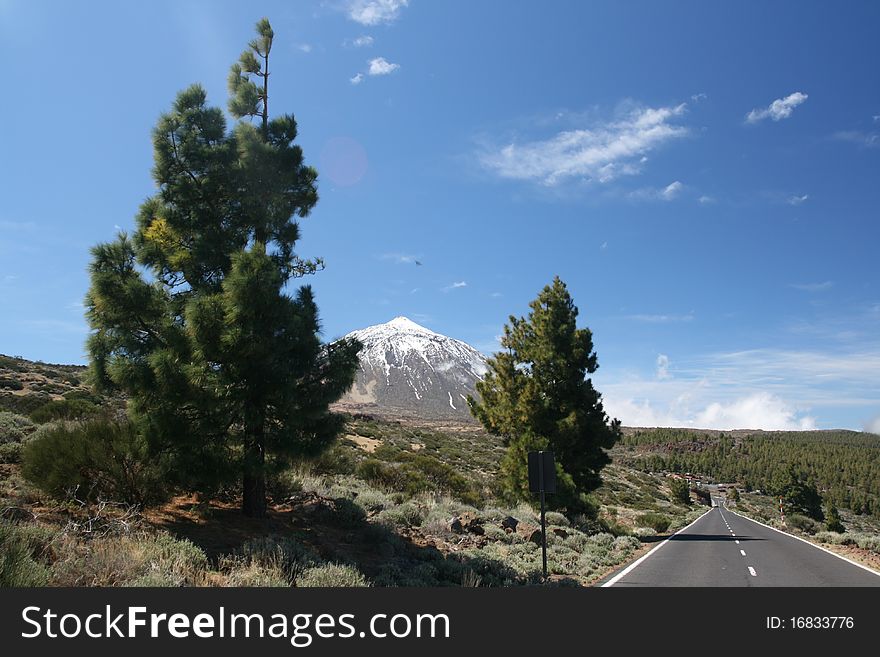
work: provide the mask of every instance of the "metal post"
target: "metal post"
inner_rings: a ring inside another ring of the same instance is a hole
[[[541,523],[542,545],[543,579],[546,583],[547,577],[547,542],[545,516],[545,496],[544,473],[544,451],[539,451],[539,482],[541,506]]]

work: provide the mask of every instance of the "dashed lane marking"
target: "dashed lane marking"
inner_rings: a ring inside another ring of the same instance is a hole
[[[788,533],[771,526],[738,513],[734,511],[730,511],[747,521],[753,522],[776,532],[807,544],[817,549],[827,553],[875,575],[880,576],[880,571],[874,569],[859,563],[800,537]]]

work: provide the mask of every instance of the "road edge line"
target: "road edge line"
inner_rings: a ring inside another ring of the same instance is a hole
[[[712,507],[706,511],[686,526],[681,528],[672,535],[653,548],[644,555],[632,563],[619,573],[600,586],[600,588],[610,587],[617,583],[622,578],[628,574],[644,561],[667,543],[672,538],[678,534],[689,528],[717,507]]]
[[[862,569],[867,571],[872,574],[880,577],[880,572],[870,567],[855,561],[826,548],[801,537],[794,535],[739,513],[727,507],[723,508],[742,518],[760,525],[784,535],[795,539],[847,562]]]

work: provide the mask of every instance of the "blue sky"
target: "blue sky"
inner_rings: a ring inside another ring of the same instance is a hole
[[[880,431],[880,276],[877,269],[880,130],[879,40],[880,5],[864,1],[837,5],[797,2],[481,2],[409,0],[330,0],[322,2],[67,2],[0,0],[0,54],[5,64],[0,165],[0,352],[53,362],[85,362],[82,308],[90,246],[131,228],[139,204],[152,193],[150,130],[178,91],[196,81],[206,86],[211,103],[226,108],[226,73],[264,15],[275,29],[269,109],[295,113],[306,158],[320,170],[320,202],[302,225],[301,256],[324,256],[328,268],[311,279],[322,314],[325,339],[402,315],[492,353],[507,316],[526,314],[528,302],[557,274],[568,284],[584,324],[592,328],[601,369],[593,376],[610,412],[626,424],[769,428],[848,428]]]

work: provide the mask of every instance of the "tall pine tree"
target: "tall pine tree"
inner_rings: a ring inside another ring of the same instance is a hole
[[[529,499],[527,472],[527,455],[529,451],[547,449],[554,451],[557,467],[557,493],[548,501],[554,506],[575,511],[587,508],[586,494],[600,485],[599,472],[610,460],[605,450],[613,446],[620,435],[619,420],[610,421],[604,411],[600,396],[587,376],[596,371],[598,364],[589,328],[577,329],[576,322],[578,312],[564,284],[557,276],[530,305],[531,311],[527,318],[510,317],[500,344],[507,350],[496,353],[488,362],[489,371],[482,382],[476,383],[480,399],[468,398],[471,412],[489,432],[504,438],[508,450],[501,464],[501,481],[504,492],[513,500]]]
[[[266,473],[296,457],[319,453],[337,434],[342,422],[327,408],[353,384],[359,344],[351,339],[322,344],[317,309],[310,286],[301,286],[292,297],[285,292],[287,282],[323,268],[323,262],[300,259],[293,250],[300,234],[297,219],[306,217],[317,202],[317,171],[305,165],[301,148],[294,143],[298,129],[293,115],[268,116],[268,64],[274,35],[268,19],[257,23],[257,35],[229,73],[230,113],[239,120],[229,133],[221,109],[207,106],[205,90],[195,84],[178,95],[171,111],[161,117],[153,133],[157,193],[141,205],[135,233],[94,247],[86,314],[93,329],[87,345],[96,384],[124,391],[129,397],[129,415],[148,439],[155,457],[167,465],[170,478],[194,490],[210,490],[237,477],[242,485],[242,511],[251,517],[266,515]]]

